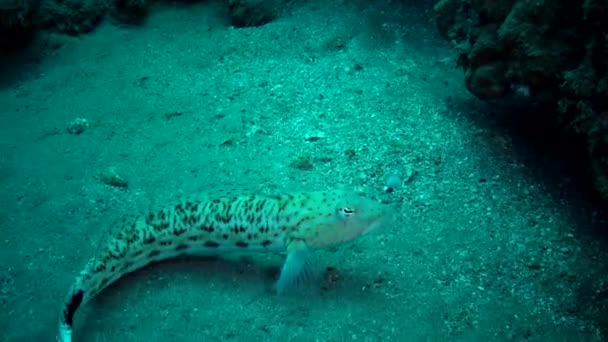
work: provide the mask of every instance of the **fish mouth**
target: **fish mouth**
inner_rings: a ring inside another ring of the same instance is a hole
[[[392,215],[385,213],[371,222],[368,226],[364,231],[364,234],[374,231],[382,227],[387,226],[393,223],[396,219],[395,215]]]

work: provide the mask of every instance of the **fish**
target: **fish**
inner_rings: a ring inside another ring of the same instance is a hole
[[[126,216],[118,221],[99,245],[99,249],[78,274],[62,304],[56,342],[72,342],[73,320],[77,310],[107,287],[125,275],[153,263],[185,255],[198,256],[224,256],[230,253],[263,253],[286,254],[278,279],[274,285],[275,293],[282,294],[300,282],[309,272],[310,255],[316,250],[337,246],[356,239],[393,222],[394,216],[390,208],[379,202],[351,191],[340,189],[325,191],[301,192],[289,192],[271,195],[228,191],[202,194],[182,200],[158,210],[151,210],[141,215]]]

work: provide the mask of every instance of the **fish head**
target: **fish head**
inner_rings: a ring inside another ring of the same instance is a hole
[[[317,248],[332,247],[355,239],[387,226],[394,222],[394,214],[390,208],[380,202],[352,193],[337,195],[329,195],[321,200],[323,204],[310,212],[308,221],[304,221],[304,226],[302,238],[308,247]]]

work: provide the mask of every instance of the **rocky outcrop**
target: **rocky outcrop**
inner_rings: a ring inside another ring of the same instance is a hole
[[[451,42],[457,52],[459,65],[464,68],[466,86],[470,92],[481,99],[502,104],[515,104],[554,112],[553,118],[565,132],[586,142],[590,173],[595,179],[596,189],[608,200],[608,0],[441,0],[435,7],[437,25],[442,36]]]

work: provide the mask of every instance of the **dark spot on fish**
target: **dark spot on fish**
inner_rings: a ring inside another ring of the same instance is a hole
[[[168,246],[172,245],[173,241],[171,240],[163,240],[165,241],[161,241],[158,243],[162,246]]]
[[[243,226],[239,227],[239,232],[240,232],[242,233],[247,231],[247,228]]]
[[[216,214],[215,216],[215,220],[219,222],[226,223],[228,223],[230,220],[231,219],[229,215],[227,216],[222,215],[220,214]]]
[[[193,241],[197,241],[198,239],[198,237],[196,236],[192,236],[188,237],[188,240]]]
[[[143,254],[143,250],[138,250],[134,252],[133,255],[135,257],[139,256],[139,255]]]
[[[220,200],[218,199],[213,199],[213,201],[212,202],[216,204],[219,204],[220,202]]]
[[[271,241],[269,240],[265,240],[260,244],[264,247],[268,247],[271,243]]]
[[[178,236],[182,235],[183,234],[188,230],[186,229],[182,227],[183,228],[178,228],[173,231],[173,235]]]
[[[134,235],[130,235],[126,240],[129,245],[136,241],[136,236]]]
[[[160,255],[160,251],[156,250],[151,251],[148,255],[148,257],[155,257],[159,255]]]
[[[180,244],[175,247],[175,251],[181,251],[189,248],[189,245],[185,244]]]
[[[265,206],[266,200],[267,199],[263,199],[261,200],[256,203],[256,207],[255,210],[256,212],[260,212],[263,208]]]
[[[199,229],[203,231],[211,233],[214,232],[214,228],[211,226],[201,225]]]
[[[229,235],[227,234],[223,234],[222,237],[223,239],[227,240],[229,237]]]
[[[283,212],[287,207],[290,202],[286,201],[284,201],[279,208],[279,212]]]
[[[206,241],[204,244],[205,247],[216,248],[220,246],[220,244],[216,242],[212,241]]]
[[[100,272],[106,269],[106,265],[103,263],[98,263],[95,267],[95,271],[98,272]]]
[[[239,241],[234,244],[238,247],[240,247],[245,248],[249,246],[249,244],[241,241]]]

